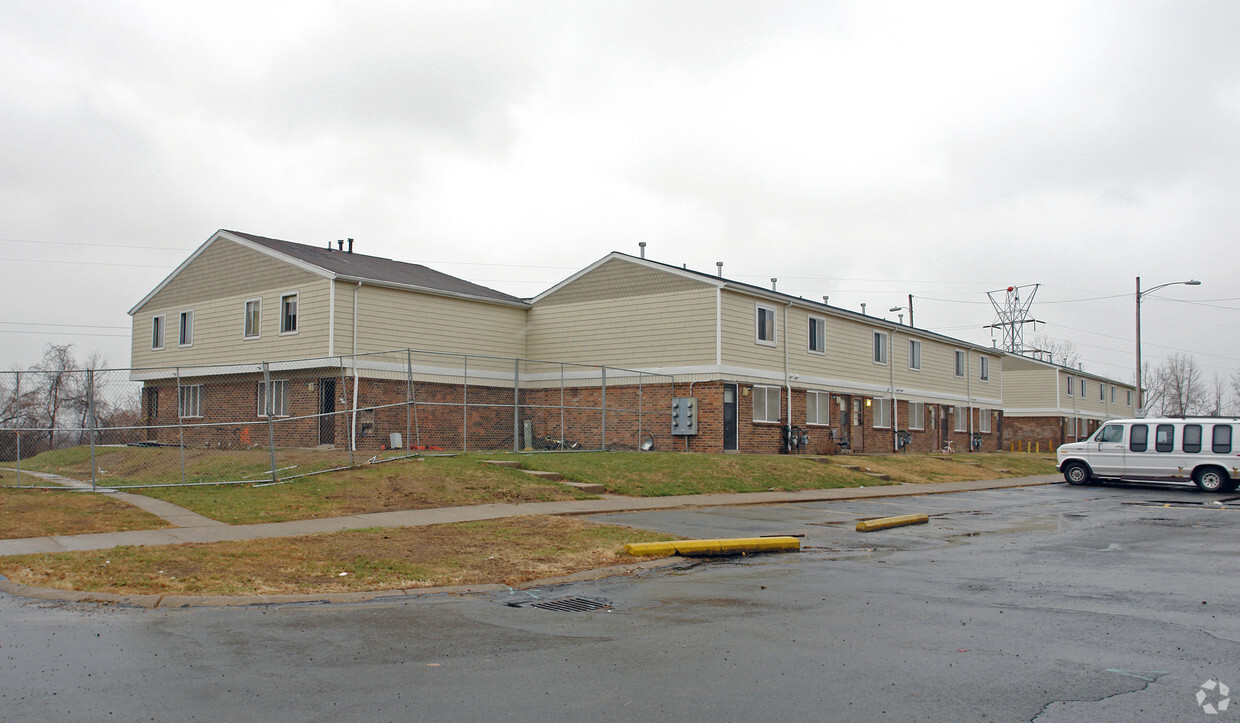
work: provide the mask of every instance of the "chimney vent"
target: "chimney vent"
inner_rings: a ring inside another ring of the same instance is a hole
[[[717,276],[722,279],[723,276],[723,261],[716,261],[717,271]]]
[[[337,243],[337,249],[341,251],[343,251],[343,245],[344,243],[342,239],[338,239],[336,243]]]
[[[770,280],[771,284],[771,288],[773,292],[776,290],[777,281],[777,277],[772,277]]]
[[[860,304],[861,308],[861,312],[864,316],[866,313],[866,302],[865,304],[864,302]]]
[[[347,252],[351,254],[353,253],[353,249],[354,239],[352,238],[348,238],[347,240],[348,244],[348,248]]]
[[[640,258],[645,259],[646,257],[645,253],[645,249],[647,244],[645,241],[640,241],[638,245],[640,249]]]

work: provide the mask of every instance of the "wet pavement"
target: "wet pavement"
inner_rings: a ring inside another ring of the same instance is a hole
[[[28,601],[0,595],[0,708],[9,719],[330,720],[845,720],[849,719],[1047,721],[1211,720],[1197,702],[1219,703],[1218,688],[1201,689],[1208,680],[1240,686],[1240,589],[1233,552],[1240,540],[1240,504],[1233,495],[1205,495],[1186,488],[1049,486],[917,497],[601,514],[593,518],[698,536],[803,534],[803,553],[735,558],[557,587],[338,605],[292,605],[154,610]],[[929,524],[865,533],[854,531],[857,519],[914,512],[931,515]],[[605,607],[581,612],[540,609],[530,603],[567,598],[597,601]]]

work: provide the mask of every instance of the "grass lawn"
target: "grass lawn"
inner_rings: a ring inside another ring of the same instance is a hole
[[[164,528],[171,526],[162,519],[130,505],[105,495],[74,491],[17,489],[0,492],[0,539],[8,539]]]
[[[671,540],[674,536],[568,518],[532,516],[415,528],[376,529],[268,540],[153,547],[128,547],[97,551],[0,557],[0,574],[17,583],[41,587],[127,594],[171,594],[216,595],[322,593],[490,583],[517,584],[522,582],[635,561],[623,553],[624,543]]]

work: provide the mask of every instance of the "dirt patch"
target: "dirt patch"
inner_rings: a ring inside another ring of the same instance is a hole
[[[20,538],[166,528],[172,525],[158,517],[102,494],[75,491],[11,489],[0,492],[0,539],[16,539]]]

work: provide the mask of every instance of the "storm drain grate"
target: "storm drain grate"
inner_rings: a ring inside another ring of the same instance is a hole
[[[611,603],[605,600],[580,597],[573,597],[554,600],[533,600],[509,604],[513,607],[531,607],[560,612],[580,612],[611,608]]]

